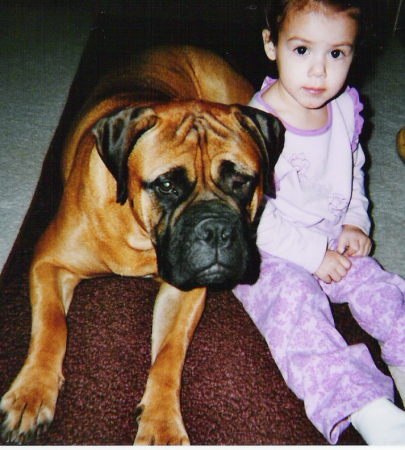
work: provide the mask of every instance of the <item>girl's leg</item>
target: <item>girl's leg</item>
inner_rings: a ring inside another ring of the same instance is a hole
[[[384,271],[374,258],[367,257],[365,258],[351,258],[352,266],[345,278],[341,282],[328,285],[320,281],[321,286],[332,302],[341,303],[348,303],[354,318],[365,331],[379,341],[382,347],[382,356],[385,362],[389,365],[405,367],[405,280],[395,274]]]
[[[300,399],[304,400],[307,415],[320,432],[332,443],[336,443],[340,434],[349,424],[349,416],[374,400],[384,397],[393,398],[392,380],[381,373],[375,366],[366,346],[362,344],[348,347],[345,341],[335,328],[328,300],[316,279],[302,268],[292,263],[263,253],[260,279],[254,286],[243,285],[237,286],[234,291],[236,297],[240,300],[267,341],[273,356],[282,374],[288,385]]]
[[[369,258],[352,258],[352,266],[347,275],[341,282],[330,285],[322,285],[332,301],[340,303],[348,302],[353,315],[362,328],[379,341],[382,349],[382,357],[387,364],[403,402],[405,403],[405,307],[404,303],[405,291],[405,280],[395,274],[384,271],[374,259]],[[397,411],[395,420],[385,413],[385,418],[393,423],[398,419],[404,422],[404,418],[400,419]],[[373,434],[377,428],[371,423],[366,425]],[[376,417],[376,422],[381,424],[382,418]],[[355,419],[352,424],[356,425]]]

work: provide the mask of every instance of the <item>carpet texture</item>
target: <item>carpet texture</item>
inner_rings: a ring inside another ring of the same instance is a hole
[[[77,288],[68,317],[69,337],[64,369],[66,383],[59,397],[54,422],[46,434],[36,440],[37,444],[67,445],[76,444],[132,444],[137,428],[134,411],[142,396],[150,363],[150,343],[153,303],[159,287],[154,281],[115,277],[83,281]],[[321,445],[328,443],[306,418],[303,405],[286,386],[262,337],[240,304],[230,292],[209,293],[205,311],[196,331],[185,363],[181,401],[185,424],[192,444],[281,444]],[[103,73],[125,58],[126,54],[138,48],[163,42],[197,44],[216,50],[240,67],[242,72],[257,86],[265,74],[265,65],[254,11],[245,8],[240,17],[235,17],[231,25],[214,20],[209,25],[193,17],[179,23],[159,19],[139,22],[117,20],[101,17],[88,42],[64,112],[45,161],[41,178],[33,201],[11,255],[0,278],[0,395],[4,394],[22,366],[27,353],[30,330],[30,313],[28,283],[28,270],[35,242],[55,212],[60,196],[59,165],[61,144],[74,115],[91,89]],[[349,343],[366,342],[378,366],[387,374],[387,369],[378,356],[378,345],[357,326],[346,306],[333,306],[336,325]],[[341,437],[339,444],[365,444],[351,426]],[[232,34],[244,24],[244,41],[232,39]],[[251,52],[252,47],[258,49],[257,55]]]

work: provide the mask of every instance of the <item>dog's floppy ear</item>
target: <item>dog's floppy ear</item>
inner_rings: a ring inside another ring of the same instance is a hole
[[[151,107],[143,107],[141,108],[131,108],[122,110],[115,114],[99,120],[92,130],[95,137],[98,152],[106,166],[117,181],[117,202],[124,205],[128,197],[128,160],[131,152],[136,142],[143,134],[154,126],[157,121],[157,116]]]
[[[264,165],[263,169],[264,179],[264,192],[270,197],[275,198],[276,194],[276,190],[274,176],[274,167],[284,147],[284,143],[285,127],[279,119],[271,114],[249,106],[237,105],[243,115],[238,115],[238,119],[242,126],[248,131],[258,144],[262,151]]]

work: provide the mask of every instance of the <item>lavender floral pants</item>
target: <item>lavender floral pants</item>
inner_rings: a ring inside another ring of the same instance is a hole
[[[340,434],[350,425],[350,415],[372,401],[382,397],[393,399],[393,381],[376,368],[367,348],[364,344],[349,346],[335,328],[328,299],[335,303],[349,303],[352,314],[362,328],[382,344],[382,355],[385,362],[390,365],[405,366],[405,281],[397,275],[384,271],[372,257],[352,258],[352,266],[347,275],[341,282],[328,285],[295,264],[262,252],[261,276],[255,285],[239,285],[233,291],[267,341],[273,357],[287,384],[300,399],[304,401],[307,416],[331,444],[337,443]]]

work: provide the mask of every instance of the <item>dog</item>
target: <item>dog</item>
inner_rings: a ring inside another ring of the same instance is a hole
[[[64,190],[59,210],[37,244],[30,270],[30,294],[32,309],[32,328],[29,352],[25,364],[1,402],[0,406],[4,414],[3,437],[7,442],[27,442],[46,429],[53,419],[59,390],[63,383],[62,365],[66,349],[67,333],[66,318],[76,285],[83,279],[110,274],[141,277],[152,276],[161,283],[154,309],[152,339],[152,364],[143,397],[138,406],[138,429],[135,444],[189,444],[180,409],[181,374],[188,346],[203,310],[207,288],[228,289],[239,283],[254,283],[257,278],[260,260],[253,233],[253,224],[266,194],[275,197],[274,166],[284,144],[284,127],[275,117],[245,106],[254,93],[253,87],[221,57],[207,50],[184,46],[159,48],[149,50],[102,80],[84,107],[67,138],[62,163]]]

